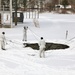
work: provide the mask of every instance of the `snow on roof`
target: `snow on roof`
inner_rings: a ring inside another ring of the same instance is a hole
[[[64,6],[59,4],[60,5],[55,5],[55,7],[59,6],[60,8],[64,8]],[[71,5],[67,5],[69,6],[66,6],[66,8],[71,8]]]

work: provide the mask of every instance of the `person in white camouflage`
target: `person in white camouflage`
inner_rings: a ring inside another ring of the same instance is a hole
[[[2,32],[1,39],[1,49],[4,50],[5,50],[5,46],[6,42],[5,32]]]
[[[43,57],[45,57],[45,52],[46,44],[44,39],[43,38],[42,36],[38,44],[39,46],[39,54],[40,58]]]
[[[23,33],[23,41],[27,41],[27,31],[28,27],[26,26],[24,26]]]

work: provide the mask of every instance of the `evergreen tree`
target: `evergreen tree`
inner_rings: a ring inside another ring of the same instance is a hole
[[[24,10],[25,11],[26,10],[26,6],[27,0],[23,0]]]
[[[62,0],[62,4],[64,7],[65,10],[66,8],[66,6],[69,5],[68,0]]]

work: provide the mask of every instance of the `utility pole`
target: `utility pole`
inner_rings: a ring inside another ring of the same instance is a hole
[[[17,24],[17,0],[15,0],[15,27]]]
[[[10,0],[10,19],[11,29],[12,27],[12,0]]]

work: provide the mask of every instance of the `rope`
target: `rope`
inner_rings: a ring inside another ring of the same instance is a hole
[[[20,45],[22,44],[15,42],[11,41],[13,40],[8,40],[9,42],[14,43]]]
[[[29,28],[29,29],[33,34],[36,39],[39,40],[40,36],[39,36],[35,33]]]
[[[73,40],[74,38],[75,40],[75,37],[72,38],[68,40],[66,40],[68,41],[64,43],[67,43]]]
[[[22,44],[16,42],[10,41],[10,42],[20,45]]]
[[[22,45],[21,42],[18,42],[18,41],[14,40],[15,42],[13,42],[12,40],[10,40],[11,39],[6,37],[7,39],[6,40],[10,42],[15,43],[16,44]],[[9,39],[9,40],[8,39]]]
[[[13,45],[9,43],[5,44],[8,45],[10,45],[13,49],[14,47],[13,48],[14,43]]]
[[[12,41],[12,40],[9,40],[7,39],[8,42],[7,45],[10,45],[11,47],[14,48],[14,47],[20,50],[20,47],[15,45],[22,45],[23,44],[17,43]],[[12,44],[9,44],[12,43]],[[13,46],[15,46],[13,47]],[[10,43],[9,42],[10,42]],[[12,44],[13,44],[13,45]]]
[[[7,44],[10,45],[13,48],[15,47],[17,49],[21,50],[21,47],[15,45],[17,45],[17,43],[11,41],[9,41],[10,43]],[[11,45],[10,43],[12,43]],[[12,45],[12,44],[14,44]],[[14,47],[13,46],[14,45]]]
[[[67,41],[70,41],[74,39],[75,39],[75,37],[74,37],[69,40]]]

